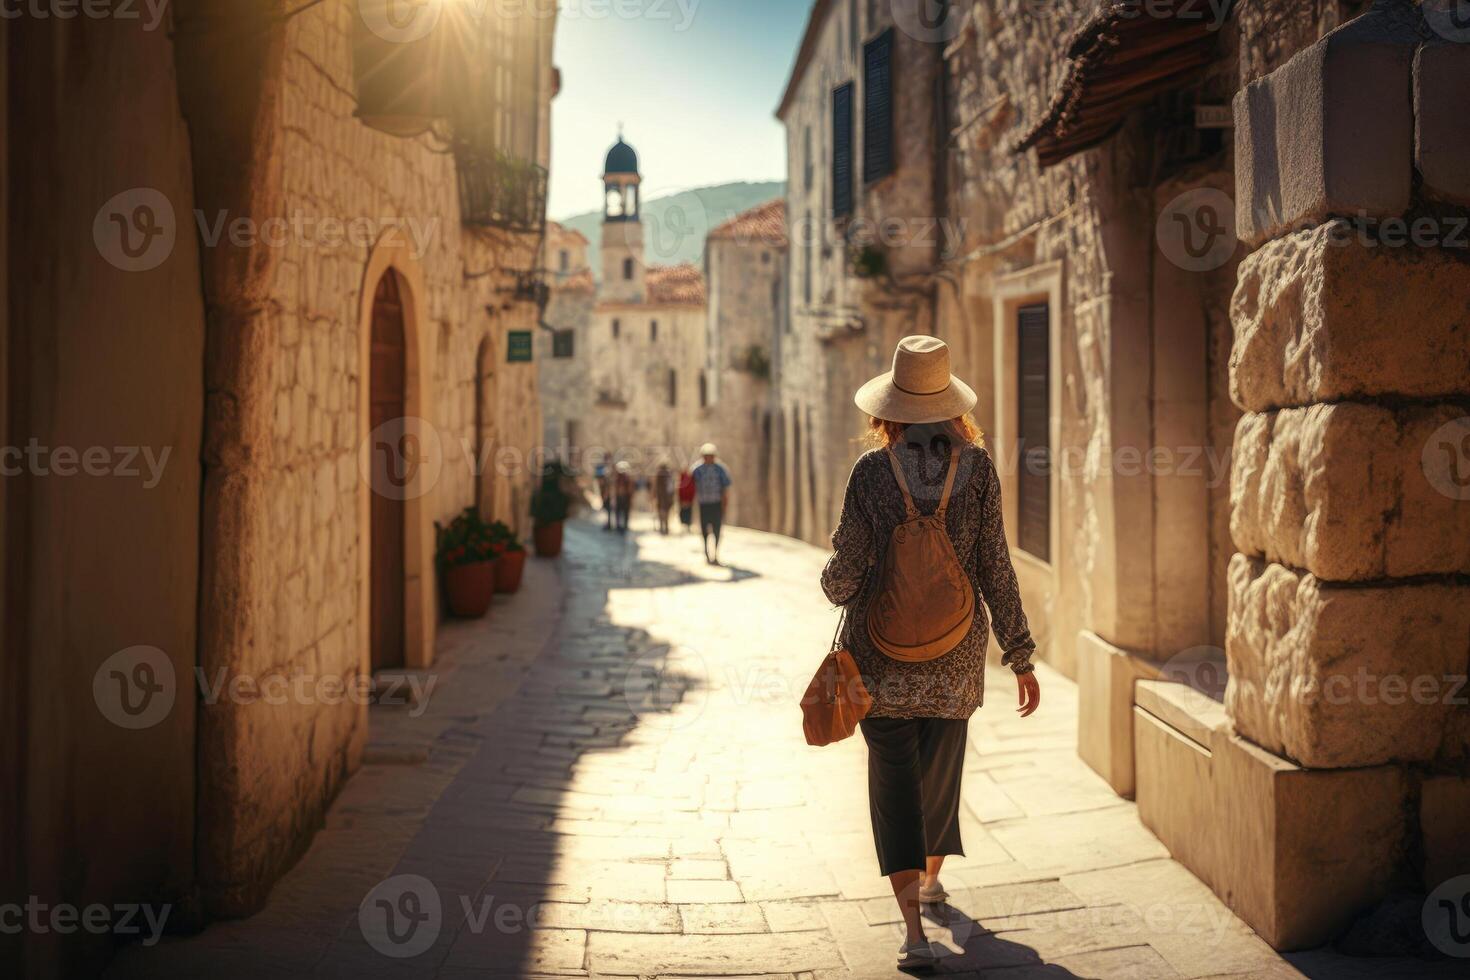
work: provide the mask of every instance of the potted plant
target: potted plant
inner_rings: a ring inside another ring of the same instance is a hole
[[[533,537],[536,554],[542,557],[556,557],[561,553],[563,541],[564,523],[568,516],[573,498],[566,485],[574,478],[572,471],[559,461],[552,461],[544,467],[540,484],[532,497]]]
[[[465,618],[480,618],[488,611],[496,590],[497,566],[493,526],[485,522],[474,508],[468,508],[445,526],[436,523],[437,538],[436,557],[451,614]]]
[[[526,560],[526,550],[514,533],[504,522],[497,521],[490,525],[492,542],[491,546],[496,558],[495,583],[496,591],[512,595],[519,590]]]

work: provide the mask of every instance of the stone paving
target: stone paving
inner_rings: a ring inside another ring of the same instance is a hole
[[[430,696],[419,706],[373,709],[369,757],[331,809],[327,824],[257,916],[119,953],[111,977],[550,977],[782,977],[788,980],[848,980],[897,977],[898,912],[877,867],[868,826],[861,738],[818,751],[803,744],[796,699],[830,639],[836,618],[815,585],[824,554],[789,538],[734,529],[725,544],[726,568],[705,566],[696,536],[658,537],[644,518],[626,539],[584,522],[568,526],[567,554],[560,562],[532,561],[522,594],[500,601],[484,622],[446,626]],[[940,975],[1022,980],[1074,977],[1132,978],[1430,975],[1416,965],[1309,954],[1284,962],[1166,853],[1137,815],[1075,756],[1076,691],[1071,683],[1042,666],[1043,707],[1029,720],[1015,716],[1010,678],[998,672],[987,687],[993,700],[974,717],[962,798],[966,855],[945,865],[949,905],[929,914],[928,934],[946,949]]]

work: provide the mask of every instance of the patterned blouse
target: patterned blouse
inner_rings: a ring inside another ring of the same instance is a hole
[[[830,601],[846,607],[843,641],[855,660],[874,702],[871,717],[967,719],[983,702],[985,657],[989,630],[985,609],[988,605],[1004,655],[1002,661],[1018,674],[1029,672],[1034,648],[1004,533],[998,476],[987,452],[976,445],[962,448],[946,523],[950,538],[979,599],[972,628],[956,648],[933,661],[903,664],[877,651],[866,633],[866,611],[877,590],[878,570],[894,528],[906,518],[902,495],[883,450],[869,451],[856,462],[848,483],[840,523],[833,536],[834,551],[822,574],[822,587]],[[906,440],[928,439],[928,446],[909,441],[896,448],[917,509],[926,515],[936,512],[951,454],[945,437],[929,438],[930,428],[915,425],[906,432]]]

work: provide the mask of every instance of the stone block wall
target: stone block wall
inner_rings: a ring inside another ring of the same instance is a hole
[[[1227,712],[1238,735],[1297,764],[1341,773],[1388,763],[1401,772],[1419,816],[1380,858],[1387,872],[1409,864],[1429,889],[1449,875],[1470,872],[1462,849],[1446,845],[1449,807],[1468,779],[1464,679],[1470,671],[1470,493],[1463,492],[1470,467],[1470,245],[1454,175],[1470,166],[1465,144],[1446,128],[1443,104],[1463,101],[1462,73],[1470,69],[1470,47],[1431,40],[1414,3],[1380,2],[1362,16],[1290,57],[1264,56],[1251,40],[1256,17],[1243,22],[1251,63],[1272,62],[1235,100],[1240,234],[1255,249],[1242,263],[1231,310],[1236,336],[1231,361],[1231,391],[1242,410],[1233,462],[1231,528],[1239,553],[1230,566]],[[1313,887],[1331,887],[1328,871]]]
[[[407,575],[418,587],[408,613],[424,624],[409,646],[422,665],[431,661],[439,601],[432,565],[433,525],[476,503],[524,533],[529,531],[527,454],[541,437],[534,364],[506,364],[507,330],[535,330],[538,310],[514,296],[514,271],[535,265],[536,237],[467,229],[461,224],[453,158],[420,139],[400,139],[372,130],[356,118],[352,53],[353,3],[331,0],[289,19],[280,34],[281,66],[266,70],[267,90],[240,146],[270,154],[251,166],[253,197],[226,185],[220,199],[258,221],[285,219],[287,233],[246,243],[207,259],[217,360],[207,415],[205,600],[201,666],[229,677],[304,676],[354,685],[368,669],[365,547],[368,486],[360,474],[366,377],[364,319],[381,271],[390,266],[399,274],[405,314],[410,401],[440,446],[439,472],[413,509]],[[304,847],[343,780],[359,762],[368,715],[359,700],[290,699],[284,704],[222,701],[201,710],[200,880],[211,913],[249,913]],[[218,274],[226,266],[251,270],[237,281]],[[226,342],[234,330],[245,332],[246,343]],[[477,407],[486,429],[476,431]]]

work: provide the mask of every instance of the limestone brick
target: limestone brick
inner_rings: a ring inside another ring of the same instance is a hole
[[[1358,767],[1433,759],[1445,739],[1454,691],[1470,660],[1470,586],[1452,583],[1420,582],[1381,586],[1333,586],[1310,574],[1236,554],[1230,564],[1230,615],[1226,643],[1229,673],[1225,702],[1236,731],[1265,749],[1311,768]]]
[[[1240,90],[1234,99],[1237,235],[1253,246],[1291,229],[1336,215],[1378,218],[1405,213],[1411,200],[1414,121],[1410,80],[1418,34],[1411,15],[1376,7],[1300,52],[1284,65]]]
[[[1231,311],[1237,339],[1230,360],[1231,394],[1238,405],[1249,411],[1391,395],[1419,398],[1445,397],[1463,391],[1470,372],[1470,279],[1465,262],[1448,250],[1366,244],[1348,223],[1332,222],[1319,228],[1293,233],[1254,252],[1241,263]],[[1411,330],[1412,342],[1406,342],[1404,330]],[[1403,329],[1386,329],[1389,324],[1403,324]]]
[[[1358,581],[1432,574],[1470,573],[1470,507],[1435,484],[1436,472],[1424,463],[1434,435],[1464,416],[1466,411],[1454,405],[1413,405],[1395,408],[1372,404],[1346,402],[1244,416],[1237,431],[1232,472],[1232,534],[1241,551],[1306,570],[1326,581]]]

